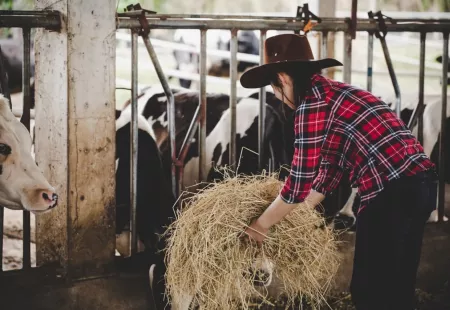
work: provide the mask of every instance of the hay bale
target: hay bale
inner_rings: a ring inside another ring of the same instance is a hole
[[[256,272],[250,272],[256,257],[268,258],[274,265],[274,275],[282,282],[283,294],[291,304],[298,298],[306,299],[308,303],[318,305],[323,302],[338,268],[339,260],[336,237],[331,229],[325,225],[324,219],[316,210],[306,203],[302,203],[283,220],[271,229],[261,249],[254,245],[245,245],[239,240],[239,236],[250,222],[264,211],[277,196],[283,184],[277,179],[277,175],[267,175],[227,177],[221,182],[215,183],[182,201],[182,208],[173,224],[169,226],[166,232],[167,243],[166,254],[167,271],[166,276],[166,292],[169,297],[193,295],[195,303],[203,309],[247,309],[255,296],[259,296],[261,303],[268,303],[267,295],[253,284]]]

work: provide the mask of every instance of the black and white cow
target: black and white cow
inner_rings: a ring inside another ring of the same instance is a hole
[[[176,62],[176,69],[188,73],[199,73],[199,54],[180,50],[174,50],[173,55]],[[254,55],[259,55],[259,38],[254,31],[242,30],[237,33],[238,39],[238,52]],[[207,48],[217,50],[229,51],[231,36],[230,31],[213,29],[207,31]],[[208,75],[219,76],[229,76],[229,60],[218,57],[208,56],[207,65],[207,69]],[[199,30],[179,29],[174,34],[174,41],[178,43],[183,43],[198,48],[200,47],[200,34]],[[238,61],[238,72],[243,72],[250,67],[254,66],[254,63],[245,61]],[[180,79],[180,85],[188,89],[191,85],[191,80]]]
[[[12,39],[0,39],[1,52],[1,56],[3,61],[4,68],[8,76],[8,85],[10,93],[16,93],[22,91],[22,78],[23,70],[22,72],[23,60],[22,44],[20,41]],[[31,78],[35,77],[34,76],[34,71],[35,67],[34,62],[34,53],[32,49],[30,57],[31,62],[30,67]],[[34,95],[33,97],[33,107],[34,105]],[[35,84],[32,82],[33,86]]]
[[[150,125],[140,114],[138,120],[138,143],[137,198],[136,202],[137,208],[137,233],[146,250],[154,254],[156,249],[161,249],[157,235],[163,233],[165,227],[175,215],[172,208],[175,203],[175,198],[172,193],[169,178],[163,169],[160,152],[156,144],[154,133]],[[129,229],[130,215],[130,149],[131,109],[116,112],[116,234],[120,234]]]
[[[211,172],[210,177],[214,175],[213,163],[218,166],[229,165],[230,121],[229,96],[225,94],[207,94],[206,145],[206,154],[207,170]],[[259,100],[254,96],[250,97],[238,98],[236,112],[237,118],[236,137],[237,159],[240,160],[239,173],[257,173],[258,157],[256,153],[258,149],[258,128]],[[148,121],[155,133],[157,143],[164,154],[167,170],[170,166],[167,139],[168,135],[167,108],[167,100],[160,87],[146,88],[138,100],[138,111]],[[266,127],[265,146],[266,162],[272,157],[275,167],[286,164],[290,158],[285,156],[284,146],[285,142],[284,125],[277,112],[272,106],[266,104]],[[175,112],[177,139],[177,151],[178,153],[193,117],[199,102],[198,92],[181,89],[173,88],[175,103]],[[198,183],[198,141],[194,138],[187,153],[185,160],[183,184],[187,187]],[[128,111],[131,107],[127,105],[123,111]]]
[[[344,180],[335,194],[327,197],[323,204],[325,208],[327,217],[331,220],[335,214],[334,223],[336,229],[341,229],[353,226],[356,220],[354,213],[359,203],[357,189],[352,189]],[[138,102],[139,108],[157,133],[158,146],[164,147],[161,143],[167,136],[166,98],[160,87],[152,87],[145,90]],[[268,90],[266,94],[266,104],[282,123],[283,150],[272,150],[278,153],[280,159],[278,167],[283,164],[289,167],[293,152],[293,126],[293,111],[287,108]],[[425,100],[428,103],[424,113],[424,147],[427,154],[437,164],[439,126],[435,125],[440,124],[439,111],[435,111],[440,102],[438,98],[427,96]],[[179,103],[176,108],[177,118],[177,131],[181,132],[188,127],[198,103],[198,93],[174,87],[174,92],[178,92],[177,99]],[[207,136],[212,130],[212,124],[216,124],[229,104],[227,96],[219,94],[208,94],[208,101],[215,104],[208,104]],[[184,182],[187,186],[195,184],[198,168],[197,146],[195,140],[186,159]],[[416,98],[402,101],[401,119],[407,123],[417,102]],[[257,117],[259,111],[258,106],[258,91],[250,96],[239,101],[252,105],[253,101],[253,114],[246,115]],[[219,157],[211,155],[215,147],[219,148],[218,143],[211,146],[207,139],[207,162],[214,161]],[[255,138],[252,150],[257,150],[257,127],[254,127]],[[430,217],[429,222],[435,222],[437,214],[435,210]],[[228,131],[229,121],[224,119],[224,131]],[[446,171],[446,181],[450,182],[450,172]],[[342,199],[347,199],[345,203],[338,201],[338,192]],[[245,172],[255,171],[253,166]],[[394,108],[389,99],[385,98],[387,102]],[[190,156],[195,156],[191,161]],[[253,158],[256,162],[256,154]],[[223,136],[227,138],[227,133]],[[224,157],[229,157],[227,153]],[[340,207],[336,203],[341,203]],[[251,154],[247,155],[252,158]],[[257,118],[253,120],[257,122]]]
[[[266,96],[265,156],[266,170],[269,159],[272,159],[271,170],[280,170],[280,178],[284,179],[288,173],[288,169],[281,169],[282,165],[286,168],[290,166],[294,150],[293,111],[281,103],[272,92],[267,91]],[[206,147],[206,169],[209,173],[207,182],[220,177],[220,173],[215,173],[213,164],[219,167],[228,166],[230,131],[229,96],[224,94],[207,94]],[[240,162],[238,172],[242,174],[258,173],[258,129],[259,107],[259,92],[255,91],[252,95],[238,99],[236,115],[237,115],[237,135],[236,142],[237,152],[236,157]],[[149,123],[155,133],[157,143],[164,155],[163,160],[166,172],[170,173],[170,158],[167,147],[168,128],[167,115],[167,102],[166,97],[160,86],[145,88],[138,98],[138,111]],[[178,152],[199,102],[198,92],[173,87],[176,109],[177,152]],[[198,146],[195,137],[186,155],[184,164],[183,185],[189,187],[198,183]],[[325,216],[331,220],[338,211],[336,201],[336,195],[332,195],[324,200],[325,210]],[[129,101],[123,110],[130,110]]]

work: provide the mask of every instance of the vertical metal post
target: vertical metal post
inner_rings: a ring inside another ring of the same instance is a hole
[[[177,162],[176,147],[176,135],[175,112],[175,103],[173,94],[170,88],[161,66],[158,60],[158,58],[148,35],[142,36],[143,40],[161,84],[163,88],[165,94],[167,98],[167,103],[168,125],[169,129],[170,149],[172,165],[171,166],[171,174],[172,192],[177,199],[179,195],[179,190],[176,177],[176,168],[175,163]]]
[[[324,59],[328,57],[328,31],[323,31],[321,34],[321,58]],[[323,75],[328,75],[328,69],[326,68],[321,71],[323,71]]]
[[[398,82],[394,71],[392,60],[391,60],[388,48],[385,37],[384,36],[380,36],[380,40],[388,69],[394,89],[396,97],[396,112],[399,117],[400,117],[401,109],[401,95]]]
[[[413,112],[409,120],[407,125],[410,130],[412,130],[416,123],[418,123],[418,141],[423,144],[423,122],[424,100],[424,90],[425,58],[425,53],[426,33],[421,31],[420,38],[420,55],[419,78],[419,98],[418,103]]]
[[[368,32],[368,55],[367,74],[367,89],[370,93],[372,91],[373,79],[373,57],[374,35],[372,32]]]
[[[420,38],[420,57],[419,80],[419,98],[417,110],[419,111],[418,118],[418,139],[421,144],[423,143],[423,119],[424,97],[424,93],[425,71],[425,60],[426,38],[426,33],[421,31]]]
[[[137,231],[136,222],[137,200],[137,181],[138,139],[138,114],[137,101],[138,79],[138,33],[136,29],[131,29],[131,44],[132,72],[131,77],[132,81],[131,94],[131,130],[130,135],[131,141],[130,156],[131,160],[130,179],[130,255],[133,255],[137,253]]]
[[[23,112],[21,120],[28,130],[30,132],[30,110],[31,106],[30,87],[30,80],[31,72],[30,67],[31,39],[30,28],[23,28],[23,62],[22,73],[23,95]],[[31,264],[30,237],[31,233],[30,230],[30,212],[25,210],[23,212],[23,269],[27,269],[31,268]]]
[[[1,259],[0,268],[0,272],[3,271],[3,239],[4,221],[4,207],[2,206],[0,206],[0,261]]]
[[[444,81],[447,81],[448,71],[448,54],[449,32],[443,33],[444,43],[443,49],[442,72],[442,102],[441,123],[441,127],[439,145],[439,185],[438,208],[438,221],[443,223],[445,200],[445,156],[446,152],[445,145],[446,134],[445,136],[447,113],[447,90],[448,84]]]
[[[237,79],[237,52],[238,46],[237,33],[237,29],[231,29],[231,43],[230,50],[231,54],[230,67],[230,80],[231,84],[230,93],[230,117],[231,115],[230,124],[230,143],[229,164],[232,166],[236,164],[236,119],[237,91],[236,83]]]
[[[259,113],[258,128],[259,126],[258,135],[258,143],[259,165],[259,170],[263,169],[264,156],[264,152],[265,144],[264,146],[265,129],[266,107],[266,96],[265,87],[262,87],[259,91],[259,96],[260,104],[259,109],[260,109]],[[261,29],[260,36],[260,64],[262,65],[264,62],[264,45],[266,38],[266,31]]]
[[[352,38],[350,33],[344,33],[344,60],[343,77],[343,81],[346,83],[351,83],[352,63]]]
[[[206,53],[207,41],[207,30],[201,28],[200,33],[200,79],[199,98],[200,112],[198,137],[199,159],[199,182],[205,182],[207,177],[206,164],[206,121],[207,109],[206,86],[206,76],[207,72],[206,63],[207,51]]]

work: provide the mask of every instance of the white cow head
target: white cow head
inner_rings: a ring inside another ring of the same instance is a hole
[[[48,182],[36,164],[31,155],[31,149],[32,143],[30,134],[22,123],[14,116],[9,107],[9,101],[0,93],[0,206],[17,210],[28,210],[34,213],[41,213],[53,208],[57,205],[57,195],[54,189]]]
[[[272,282],[274,269],[274,265],[272,261],[265,257],[259,257],[257,258],[256,258],[252,265],[252,271],[255,275],[254,284],[256,286],[262,286],[266,287],[270,286]]]

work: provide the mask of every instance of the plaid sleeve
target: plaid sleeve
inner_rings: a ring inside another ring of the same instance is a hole
[[[310,192],[315,177],[318,169],[321,158],[321,150],[327,123],[327,105],[325,101],[320,100],[309,103],[302,103],[297,109],[295,117],[295,132],[294,153],[291,165],[290,173],[280,193],[280,196],[284,202],[292,204],[302,202]]]
[[[337,188],[343,176],[344,172],[342,168],[337,165],[333,165],[326,161],[323,161],[320,166],[318,174],[313,183],[313,189],[318,192],[326,196],[327,195]]]

